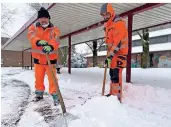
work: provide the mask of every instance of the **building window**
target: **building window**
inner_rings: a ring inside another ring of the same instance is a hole
[[[168,42],[171,42],[171,35],[168,35]]]
[[[99,50],[100,51],[106,51],[106,46],[104,45],[100,47]]]
[[[171,35],[164,35],[166,36],[162,36],[150,38],[149,43],[152,44],[157,44],[164,43],[171,42]],[[142,45],[141,40],[136,40],[132,41],[132,46],[141,46]]]
[[[150,44],[155,44],[164,43],[168,42],[168,35],[164,36],[162,36],[151,38],[150,39]]]
[[[157,43],[164,43],[168,42],[168,34],[167,36],[163,36],[157,37],[156,38]]]
[[[136,40],[132,42],[132,46],[134,47],[135,46],[141,46],[142,44],[141,40]]]
[[[149,43],[152,44],[156,44],[157,43],[156,38],[150,38],[150,39]]]

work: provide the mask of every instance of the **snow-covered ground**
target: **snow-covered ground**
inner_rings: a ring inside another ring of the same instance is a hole
[[[70,127],[111,127],[115,126],[120,127],[132,127],[136,126],[141,127],[143,126],[148,127],[171,127],[171,109],[170,111],[171,103],[171,69],[140,69],[136,68],[132,69],[132,83],[125,83],[125,69],[123,72],[124,89],[124,93],[123,104],[120,104],[115,97],[112,96],[108,98],[106,97],[101,97],[101,90],[103,79],[103,75],[104,69],[96,68],[74,68],[71,75],[67,73],[67,69],[65,68],[61,69],[62,74],[58,75],[59,83],[61,91],[63,96],[67,111],[79,118],[69,122],[68,125]],[[34,72],[30,70],[23,70],[20,68],[1,68],[1,126],[4,127],[10,126],[11,127],[44,127],[55,126],[60,125],[56,122],[56,117],[58,114],[58,106],[57,108],[52,105],[52,99],[48,92],[48,84],[47,75],[45,78],[45,82],[46,88],[44,101],[36,103],[31,102],[31,100],[34,96]],[[106,85],[106,94],[108,93],[110,80],[108,74]]]

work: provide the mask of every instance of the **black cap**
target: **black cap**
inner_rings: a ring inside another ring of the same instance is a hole
[[[49,18],[50,20],[50,16],[48,10],[47,10],[43,7],[42,6],[38,12],[38,18],[43,18],[41,17]]]

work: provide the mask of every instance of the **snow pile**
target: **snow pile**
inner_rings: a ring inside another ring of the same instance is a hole
[[[25,71],[17,68],[1,68],[2,72],[1,79],[2,77],[1,86],[1,104],[2,102],[1,109],[2,113],[1,114],[1,125],[2,127],[11,126],[15,126],[18,122],[20,120],[20,116],[22,116],[26,105],[27,105],[30,92],[30,90],[29,85],[24,82],[21,81],[17,79],[9,79],[12,77],[18,74],[21,74],[21,72]]]
[[[137,85],[141,86],[148,85],[150,86],[163,88],[167,89],[171,89],[171,68],[150,68],[146,69],[138,68],[133,68],[135,69],[131,69],[131,81],[133,85]],[[126,82],[126,69],[124,69],[123,72],[122,77],[123,75],[123,81]]]
[[[150,112],[150,113],[159,115],[162,117],[163,117],[167,118],[171,120],[171,109],[170,111],[171,103],[171,89],[166,89],[162,88],[154,87],[148,85],[142,86],[143,85],[139,86],[133,85],[129,83],[124,83],[124,89],[125,87],[124,96],[123,102],[127,104],[132,107],[142,110],[146,112]]]
[[[26,71],[24,70],[23,70],[19,67],[2,67],[1,70],[1,78],[4,78],[6,76],[11,76],[17,74],[21,74],[19,73]]]
[[[136,68],[132,69],[132,84],[124,82],[126,73],[125,68],[123,71],[123,77],[124,93],[123,104],[120,104],[115,97],[101,97],[101,91],[103,78],[104,68],[99,68],[72,68],[72,75],[68,74],[68,68],[62,68],[62,74],[58,75],[60,89],[62,93],[67,110],[67,112],[70,112],[80,118],[69,123],[69,127],[131,127],[171,127],[171,84],[170,86],[171,79],[170,77],[171,73],[171,69],[165,68],[148,69],[144,69]],[[48,127],[52,125],[58,123],[53,121],[56,111],[52,108],[46,108],[49,110],[43,110],[44,115],[39,111],[34,109],[41,109],[52,104],[52,97],[48,95],[48,87],[49,89],[47,74],[45,77],[45,92],[44,101],[38,103],[34,103],[30,102],[31,98],[34,97],[35,84],[34,71],[30,70],[23,70],[20,68],[1,68],[2,72],[1,78],[2,78],[1,86],[2,98],[1,97],[2,105],[2,124],[5,126],[9,125],[10,126],[17,124],[18,127]],[[107,94],[109,90],[110,78],[108,73],[107,75],[106,86],[106,90],[105,94]],[[31,90],[29,99],[25,98],[28,92],[25,89],[26,83],[30,90]],[[23,100],[27,101],[28,105],[23,105]],[[50,114],[46,114],[48,111]]]
[[[154,115],[150,113],[144,112],[140,110],[130,107],[129,106],[124,104],[120,104],[116,97],[114,96],[110,96],[112,97],[97,97],[90,100],[86,102],[83,106],[79,105],[78,105],[74,108],[71,111],[72,114],[75,115],[81,119],[78,119],[70,122],[68,127],[115,127],[113,126],[120,127],[170,127],[171,125],[171,123],[169,119],[163,118],[158,115]]]

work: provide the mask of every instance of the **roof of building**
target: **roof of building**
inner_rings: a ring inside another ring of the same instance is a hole
[[[10,38],[5,37],[1,37],[1,46],[5,44],[9,39]]]
[[[72,36],[71,41],[72,39],[72,44],[77,44],[80,42],[84,42],[90,40],[96,39],[104,36],[102,17],[100,15],[100,10],[102,3],[91,3],[87,4],[83,3],[72,3],[67,4],[61,3],[44,3],[43,6],[48,9],[51,15],[51,19],[52,23],[60,28],[61,32],[61,35],[60,39],[61,43],[60,47],[69,45],[68,44],[68,35]],[[113,3],[113,7],[115,8],[116,13],[123,17],[127,24],[128,20],[128,15],[133,15],[133,27],[132,29],[133,31],[141,29],[148,27],[159,25],[170,22],[171,16],[171,4],[165,3]],[[26,22],[2,47],[3,50],[9,50],[22,51],[30,48],[30,44],[27,38],[27,35],[28,27],[37,20],[37,14],[36,14]]]

